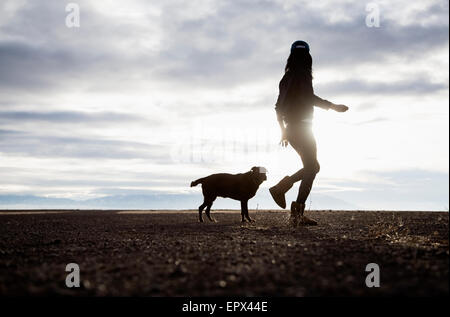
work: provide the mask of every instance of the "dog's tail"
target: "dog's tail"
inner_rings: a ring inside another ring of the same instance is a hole
[[[192,187],[196,186],[201,183],[203,182],[204,178],[199,178],[201,179],[198,179],[194,181],[191,182],[190,187]]]

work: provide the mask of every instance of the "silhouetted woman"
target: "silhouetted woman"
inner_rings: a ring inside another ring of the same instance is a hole
[[[270,193],[277,204],[282,208],[286,208],[285,193],[292,187],[295,182],[301,181],[297,199],[291,203],[290,223],[295,227],[299,224],[312,225],[318,224],[313,220],[304,217],[305,203],[316,175],[320,171],[320,166],[317,160],[317,153],[316,142],[312,131],[313,107],[316,106],[327,110],[332,109],[339,112],[344,112],[348,110],[347,106],[334,104],[315,95],[312,84],[312,58],[309,52],[309,45],[303,41],[296,41],[292,45],[285,69],[285,73],[279,84],[279,95],[275,108],[282,135],[280,143],[283,147],[290,144],[300,156],[304,167],[292,175],[284,177],[278,184],[270,188]]]

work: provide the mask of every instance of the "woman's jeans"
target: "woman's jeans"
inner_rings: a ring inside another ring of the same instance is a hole
[[[293,147],[300,156],[303,163],[303,168],[297,171],[297,172],[290,176],[291,181],[295,183],[301,180],[301,183],[296,202],[304,204],[310,192],[316,175],[320,171],[320,166],[317,160],[317,151],[316,142],[312,130],[312,123],[302,123],[295,124],[288,124],[286,128],[287,138],[292,147]]]

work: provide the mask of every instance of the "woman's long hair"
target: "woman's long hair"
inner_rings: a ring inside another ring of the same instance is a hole
[[[285,72],[292,71],[297,78],[303,81],[312,81],[312,58],[309,52],[304,49],[294,49],[289,56],[285,68]]]

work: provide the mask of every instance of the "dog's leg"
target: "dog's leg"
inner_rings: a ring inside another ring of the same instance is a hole
[[[213,218],[212,218],[210,214],[210,210],[212,206],[214,200],[210,202],[207,206],[205,212],[206,215],[211,222],[218,222]]]
[[[246,222],[245,217],[245,213],[244,209],[245,211],[244,201],[240,201],[241,203],[241,222],[244,222],[242,223]]]
[[[199,206],[198,211],[199,209],[199,222],[203,222],[203,219],[202,214],[203,210],[207,205],[205,201]]]
[[[244,217],[250,222],[254,222],[254,220],[249,217],[248,208],[248,201],[241,201],[241,210],[242,222],[245,222]]]

